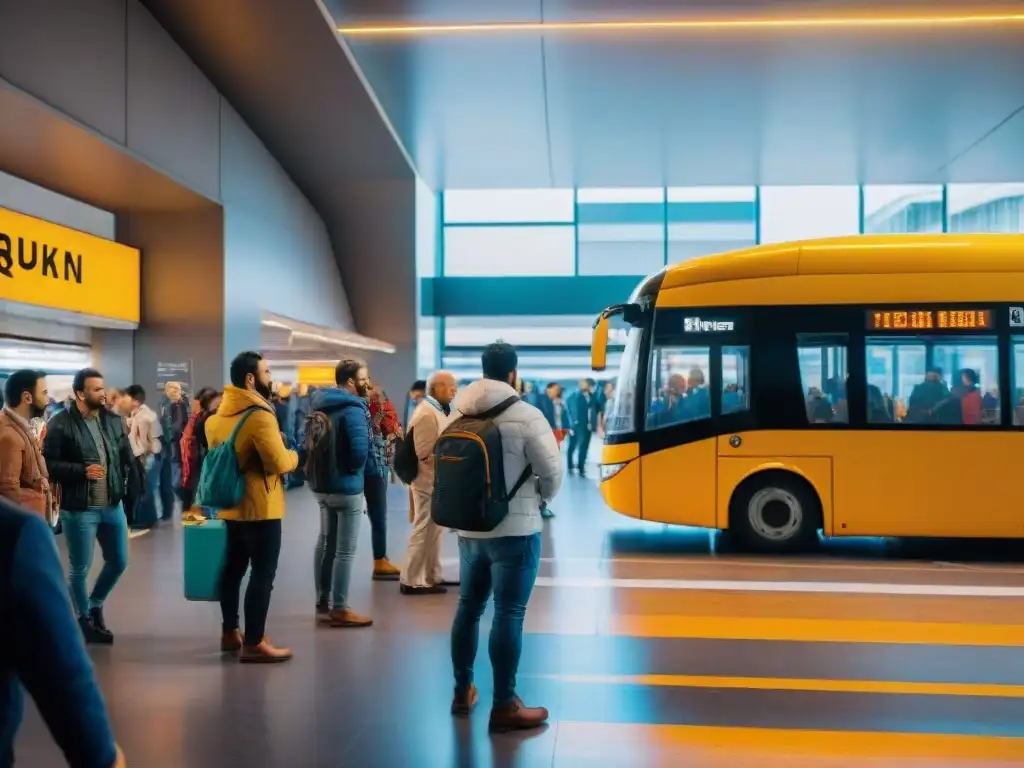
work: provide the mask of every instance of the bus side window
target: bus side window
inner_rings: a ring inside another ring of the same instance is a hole
[[[710,347],[678,347],[656,347],[652,356],[651,375],[647,416],[647,429],[656,429],[709,418],[711,414],[710,394],[708,388],[710,369]]]
[[[725,415],[750,410],[749,377],[749,370],[750,350],[748,346],[723,346],[722,352],[721,413]]]
[[[1013,387],[1011,398],[1011,402],[1013,406],[1013,426],[1024,426],[1024,336],[1013,336],[1012,341],[1012,352],[1011,361],[1012,365]]]
[[[847,377],[847,338],[845,334],[798,334],[798,358],[803,394],[806,406],[808,423],[812,425],[824,424],[849,423],[846,391]]]
[[[993,335],[964,335],[955,337],[919,336],[900,338],[867,338],[867,419],[869,424],[890,423],[951,426],[991,425],[999,423],[998,361],[997,340]]]

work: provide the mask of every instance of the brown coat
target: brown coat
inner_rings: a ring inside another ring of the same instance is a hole
[[[49,499],[49,486],[47,469],[38,444],[30,432],[4,409],[0,413],[0,495],[17,505],[46,517],[48,513]]]

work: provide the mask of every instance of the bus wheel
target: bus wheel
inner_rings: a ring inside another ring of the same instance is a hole
[[[749,478],[736,491],[731,502],[730,525],[748,546],[761,551],[792,551],[806,547],[814,541],[821,524],[821,508],[817,495],[811,486],[801,478],[786,472],[765,472]]]

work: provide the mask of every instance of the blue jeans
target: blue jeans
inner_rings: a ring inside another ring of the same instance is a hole
[[[489,641],[489,653],[494,675],[494,706],[510,705],[515,698],[516,676],[522,649],[522,632],[526,609],[537,575],[541,549],[541,538],[539,532],[528,536],[479,539],[459,537],[460,559],[460,595],[451,633],[451,651],[456,690],[465,691],[473,683],[473,668],[478,645],[478,624],[493,590],[495,608]]]
[[[374,560],[386,559],[387,553],[387,493],[388,489],[387,482],[383,476],[367,475],[364,479],[364,494],[367,506],[367,513],[371,526],[371,541]]]
[[[321,524],[314,557],[314,574],[318,600],[323,600],[330,594],[333,610],[348,610],[348,596],[352,570],[358,539],[359,526],[363,508],[363,495],[346,495],[342,494],[326,495],[317,494],[317,499],[320,506]]]
[[[180,483],[181,471],[180,463],[174,461],[170,445],[164,445],[162,452],[156,456],[159,467],[159,494],[161,501],[161,520],[171,520],[174,514],[177,487]]]
[[[122,504],[110,507],[74,512],[61,510],[60,518],[67,545],[69,560],[69,585],[72,599],[78,616],[87,615],[91,607],[101,607],[126,569],[128,561],[128,535],[127,522]],[[90,594],[87,590],[86,581],[93,562],[94,551],[98,542],[104,561],[103,567]]]
[[[133,523],[133,529],[144,529],[151,528],[157,521],[156,497],[159,491],[160,473],[162,464],[160,454],[149,456],[142,460],[145,477],[143,492],[135,507]]]

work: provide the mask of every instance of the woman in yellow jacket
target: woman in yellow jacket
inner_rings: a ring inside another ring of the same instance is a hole
[[[281,546],[282,519],[285,512],[285,497],[282,476],[297,468],[298,454],[286,448],[273,407],[269,403],[271,384],[270,370],[259,352],[243,352],[233,360],[230,370],[231,385],[226,387],[218,411],[207,419],[205,427],[210,450],[228,440],[236,426],[246,413],[250,414],[236,436],[234,445],[245,480],[245,494],[239,507],[219,511],[218,517],[227,521],[228,535],[227,555],[221,582],[222,638],[222,652],[241,652],[239,660],[244,663],[270,663],[287,661],[292,655],[290,650],[273,646],[265,635],[265,627]],[[245,597],[245,634],[239,630],[239,602],[241,582],[251,565],[251,574]]]

